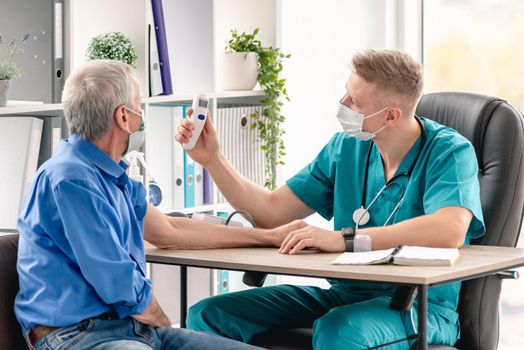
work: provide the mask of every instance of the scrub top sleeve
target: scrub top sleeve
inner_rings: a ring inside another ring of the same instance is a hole
[[[452,139],[438,142],[432,151],[432,155],[429,160],[426,178],[426,187],[423,200],[424,207],[426,214],[432,214],[442,208],[454,206],[466,208],[472,212],[473,217],[468,230],[468,238],[479,238],[484,234],[485,230],[480,200],[480,191],[478,179],[478,164],[474,149],[470,142],[461,137],[455,137]]]
[[[337,133],[320,152],[312,162],[287,181],[287,184],[297,197],[309,207],[318,213],[327,220],[330,220],[333,216],[334,188],[334,182],[336,170],[336,155],[340,151],[341,145],[341,133]]]

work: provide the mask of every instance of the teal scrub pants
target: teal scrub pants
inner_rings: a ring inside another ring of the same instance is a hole
[[[346,291],[334,287],[327,289],[312,287],[285,285],[279,285],[214,296],[203,300],[189,308],[187,323],[188,328],[198,331],[205,331],[248,343],[254,335],[273,329],[302,328],[313,327],[313,349],[365,349],[401,339],[414,333],[413,324],[417,325],[416,308],[413,313],[413,323],[409,312],[400,313],[389,308],[389,303],[393,289],[373,291],[365,290]],[[453,345],[456,341],[458,332],[457,325],[438,314],[428,311],[427,331],[429,344]],[[387,349],[408,350],[411,343],[405,341],[387,346]]]

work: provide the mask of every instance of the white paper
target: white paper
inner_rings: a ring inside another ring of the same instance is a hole
[[[390,257],[395,249],[391,247],[391,249],[371,251],[367,252],[356,252],[358,253],[351,252],[347,252],[340,255],[332,264],[349,265],[361,265],[372,264],[385,263],[389,262]]]
[[[443,266],[450,266],[459,258],[459,250],[456,248],[434,248],[414,246],[403,246],[394,258],[394,264],[401,265],[420,265]]]

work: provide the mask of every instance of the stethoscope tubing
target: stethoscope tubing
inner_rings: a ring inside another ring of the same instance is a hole
[[[371,153],[374,144],[373,140],[370,144],[367,155],[366,162],[363,184],[363,190],[361,196],[361,206],[355,212],[361,209],[365,209],[356,223],[357,228],[358,227],[362,217],[367,213],[369,213],[369,209],[374,203],[378,198],[382,192],[386,190],[391,184],[397,184],[393,181],[405,175],[409,180],[413,171],[424,148],[426,141],[426,137],[424,124],[419,117],[415,115],[415,118],[421,129],[421,143],[416,157],[407,172],[403,172],[395,175],[390,179],[386,183],[377,194],[366,208],[365,198],[367,193],[367,185],[369,173],[369,164]],[[403,201],[404,195],[404,189],[398,184],[401,188],[402,192],[400,200],[391,214],[386,221],[385,226],[392,217]],[[366,224],[369,220],[362,224]]]

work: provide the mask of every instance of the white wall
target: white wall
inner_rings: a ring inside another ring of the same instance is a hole
[[[327,0],[304,1],[296,0],[282,0],[278,2],[279,20],[279,45],[284,53],[289,53],[293,56],[284,63],[284,76],[287,80],[287,88],[291,101],[284,104],[283,113],[287,119],[284,126],[286,131],[285,140],[287,151],[286,164],[282,170],[281,183],[287,180],[311,161],[328,141],[334,133],[340,130],[336,117],[337,105],[345,92],[344,86],[349,74],[352,54],[363,48],[384,48],[386,44],[385,25],[385,0],[355,0],[349,1]]]
[[[75,0],[68,0],[66,4],[65,15],[67,35],[65,44],[67,48],[66,57],[69,55],[66,72],[68,72],[86,61],[85,54],[90,41],[95,36],[114,31],[118,31],[129,37],[134,45],[138,56],[137,69],[137,76],[140,83],[142,95],[147,95],[146,55],[147,51],[146,42],[147,29],[145,12],[150,11],[144,0]]]
[[[282,184],[314,159],[333,134],[341,129],[336,119],[338,103],[345,93],[345,84],[349,75],[352,55],[360,49],[369,48],[381,49],[386,47],[386,0],[317,0],[311,1],[289,0],[279,0],[277,4],[278,45],[284,53],[289,53],[293,56],[284,62],[284,76],[287,80],[287,88],[291,101],[284,104],[283,113],[287,119],[284,126],[286,131],[285,140],[287,154],[280,178]],[[295,277],[283,276],[278,280],[282,283],[311,284],[327,287],[327,282],[320,280],[313,281]],[[331,229],[333,225],[316,214],[306,220],[311,224]]]
[[[259,32],[257,36],[264,46],[276,46],[276,0],[215,0],[214,5],[214,34],[216,71],[220,73],[221,56],[224,51],[230,36],[230,30],[235,29],[240,33],[244,32],[251,33],[255,28],[259,28]],[[216,73],[215,80],[217,90],[221,85],[221,75]]]

